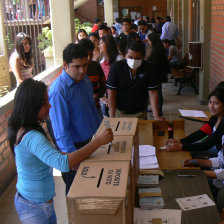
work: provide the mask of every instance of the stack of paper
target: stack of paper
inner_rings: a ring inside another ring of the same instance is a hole
[[[156,157],[156,150],[154,146],[148,145],[139,145],[139,168],[142,169],[148,169],[159,168],[158,161]]]
[[[139,193],[139,199],[140,197],[139,204],[140,208],[144,209],[148,209],[163,208],[164,206],[164,201],[161,194],[161,190],[158,186],[157,188],[142,188],[138,189]]]
[[[203,111],[193,110],[185,110],[179,109],[179,113],[180,112],[182,116],[190,117],[194,117],[205,118],[207,117],[205,113]]]
[[[139,175],[138,177],[137,186],[140,187],[157,187],[159,183],[159,175]]]

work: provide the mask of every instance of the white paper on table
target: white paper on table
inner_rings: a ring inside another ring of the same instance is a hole
[[[139,145],[139,156],[141,157],[146,156],[155,155],[156,151],[155,147],[150,145]]]
[[[147,164],[143,165],[139,164],[139,168],[142,169],[155,169],[159,168],[159,165],[157,164]]]
[[[194,196],[190,197],[178,198],[176,200],[182,210],[185,211],[201,208],[205,207],[214,206],[215,204],[208,196],[207,194],[203,194],[203,195]]]
[[[143,165],[150,164],[157,164],[158,162],[157,157],[155,156],[145,156],[143,157],[139,157],[139,163]]]
[[[152,219],[155,218],[161,218],[163,222],[163,223],[172,224],[181,224],[181,215],[182,211],[181,210],[167,209],[161,209],[145,210],[137,208],[134,208],[134,224],[149,224]]]
[[[205,113],[203,111],[193,110],[185,110],[179,109],[179,113],[180,112],[182,116],[193,117],[205,118],[207,117]]]

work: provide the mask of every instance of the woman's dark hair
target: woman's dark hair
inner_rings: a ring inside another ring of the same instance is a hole
[[[115,39],[110,35],[106,35],[100,38],[100,40],[102,40],[106,45],[107,52],[109,60],[109,64],[111,64],[116,61],[116,59],[119,54],[116,43]]]
[[[87,32],[83,29],[79,29],[76,35],[76,40],[80,41],[79,40],[78,37],[79,33],[83,33],[81,32],[85,33],[86,37],[88,36]]]
[[[224,89],[224,81],[221,81],[223,82],[219,82],[216,87],[216,88],[220,88]]]
[[[224,88],[222,87],[216,87],[213,91],[212,90],[208,96],[208,102],[212,96],[215,96],[218,100],[222,102],[222,103],[224,107]]]
[[[117,48],[124,57],[126,53],[127,43],[127,38],[125,37],[116,37],[115,39],[117,46]]]
[[[79,41],[79,45],[83,47],[83,49],[84,47],[87,52],[89,51],[93,51],[94,49],[94,45],[91,40],[87,39],[83,39]]]
[[[162,43],[162,42],[157,34],[153,32],[148,35],[148,39],[150,40],[152,45],[152,49],[151,53],[149,57],[149,61],[155,65],[155,67],[160,75],[161,75],[161,82],[166,80],[166,73],[167,73],[169,69],[169,65],[168,60],[166,55],[166,51]]]
[[[88,35],[88,39],[92,36],[99,40],[99,34],[96,32],[92,32]]]
[[[45,135],[45,133],[39,122],[37,118],[38,113],[40,110],[44,101],[44,96],[47,91],[47,86],[42,82],[31,79],[25,79],[19,86],[16,91],[14,99],[14,103],[12,113],[8,121],[8,138],[11,150],[14,154],[14,146],[16,143],[17,134],[18,130],[22,127],[26,130],[37,130]]]
[[[88,55],[86,51],[83,47],[78,44],[71,43],[70,45],[69,43],[63,51],[63,61],[67,64],[71,63],[73,59],[80,58],[88,58]]]
[[[140,38],[139,34],[133,31],[131,31],[127,36],[127,42],[128,44],[132,41],[140,40]]]
[[[33,60],[32,45],[32,41],[30,37],[26,34],[22,32],[21,32],[17,34],[15,38],[15,44],[14,48],[15,48],[18,55],[21,60],[24,61],[25,65],[29,67],[31,67],[33,65],[32,58]],[[24,51],[23,42],[26,38],[29,42],[30,46],[30,48],[29,52],[26,52]]]

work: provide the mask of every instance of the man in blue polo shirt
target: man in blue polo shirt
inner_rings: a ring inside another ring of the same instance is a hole
[[[144,56],[144,47],[141,41],[132,41],[129,45],[127,49],[126,59],[112,64],[107,81],[108,95],[108,99],[110,114],[111,117],[137,117],[145,120],[146,114],[146,108],[148,104],[148,93],[150,100],[152,109],[155,120],[164,120],[164,118],[159,116],[158,103],[158,89],[160,86],[160,81],[154,72],[153,66],[148,62],[143,60]]]
[[[80,45],[71,43],[63,50],[63,63],[64,69],[60,75],[51,85],[48,93],[49,97],[49,101],[51,105],[50,114],[55,140],[59,148],[62,152],[69,153],[82,147],[88,143],[100,125],[100,119],[94,101],[92,89],[92,84],[86,74],[88,66],[88,57],[87,53]],[[67,194],[75,176],[76,172],[72,170],[68,173],[63,173],[63,178],[66,183],[66,194]]]

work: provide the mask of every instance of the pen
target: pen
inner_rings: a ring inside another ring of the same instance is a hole
[[[178,175],[178,177],[195,177],[197,175]]]
[[[194,163],[198,163],[198,161],[190,160],[192,161],[188,161],[186,162]]]

